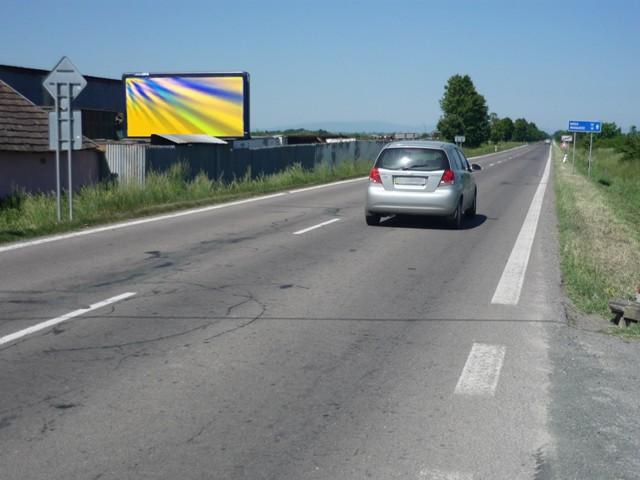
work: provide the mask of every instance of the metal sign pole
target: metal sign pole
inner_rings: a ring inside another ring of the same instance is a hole
[[[572,174],[575,173],[575,157],[576,141],[576,137],[577,135],[575,131],[573,134],[573,145],[572,164]]]
[[[71,105],[72,93],[72,84],[68,82],[68,106],[67,110],[68,126],[68,192],[69,214],[69,220],[73,220],[73,198],[72,175],[72,160],[73,138],[73,122]]]
[[[589,158],[588,169],[588,174],[589,178],[591,176],[592,158],[592,147],[593,137],[593,133],[591,133],[590,136]]]
[[[60,152],[65,141],[67,142],[68,154],[68,187],[69,219],[73,220],[73,186],[72,163],[72,150],[74,146],[74,137],[79,139],[77,146],[81,148],[82,135],[81,130],[81,117],[78,111],[74,123],[74,113],[71,108],[71,101],[85,88],[87,81],[65,55],[43,81],[43,86],[55,100],[55,111],[49,114],[49,148],[56,151],[56,173],[57,207],[58,222],[61,222],[61,189],[60,166]],[[65,125],[68,129],[67,139],[61,138]],[[66,108],[66,116],[61,115]],[[67,91],[63,94],[65,85]]]
[[[58,94],[54,96],[55,110],[57,118],[55,126],[58,140],[56,144],[55,154],[56,168],[56,194],[57,216],[57,221],[60,222],[61,220],[61,207],[60,164],[60,144],[59,140],[60,136],[60,126],[59,113],[60,115],[59,90]]]

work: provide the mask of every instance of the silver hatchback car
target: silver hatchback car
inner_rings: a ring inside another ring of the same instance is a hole
[[[366,198],[365,218],[368,225],[378,225],[381,217],[397,214],[428,215],[448,217],[450,225],[456,229],[461,227],[463,214],[468,217],[475,217],[477,204],[477,188],[472,171],[482,169],[478,164],[471,165],[461,150],[454,144],[430,141],[391,142],[383,148],[370,172]]]

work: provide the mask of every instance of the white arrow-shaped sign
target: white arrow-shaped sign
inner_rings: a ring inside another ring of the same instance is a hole
[[[65,55],[45,79],[43,85],[48,92],[55,98],[62,94],[66,96],[69,87],[58,90],[58,85],[71,85],[71,99],[76,98],[81,91],[85,88],[87,82],[70,60]]]

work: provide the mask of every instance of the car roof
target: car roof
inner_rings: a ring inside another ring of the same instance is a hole
[[[445,142],[437,141],[421,141],[395,141],[388,144],[384,147],[385,149],[390,148],[421,148],[444,149],[448,149],[454,146],[453,144]]]

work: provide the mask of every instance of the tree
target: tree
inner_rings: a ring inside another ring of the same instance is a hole
[[[513,132],[514,128],[514,124],[511,118],[506,117],[500,120],[501,130],[503,135],[501,139],[503,141],[508,141],[512,140]]]
[[[622,131],[620,127],[617,126],[615,122],[603,122],[602,125],[601,132],[599,135],[600,138],[614,138],[622,135]]]
[[[496,113],[492,113],[489,115],[490,131],[490,138],[493,143],[497,143],[503,140],[504,134],[502,127],[503,125],[501,120]]]
[[[515,120],[512,138],[513,141],[523,142],[527,140],[528,127],[529,125],[525,118],[520,118]]]
[[[624,139],[621,143],[616,149],[622,155],[622,161],[631,161],[640,162],[640,134],[635,126],[631,126],[628,134],[624,136]]]
[[[449,141],[454,141],[454,137],[457,135],[465,135],[465,128],[464,123],[461,117],[455,114],[452,114],[447,116],[440,119],[437,126],[442,138]]]
[[[462,134],[466,137],[465,145],[472,147],[477,146],[489,139],[490,129],[488,114],[488,109],[485,98],[477,92],[471,78],[467,75],[455,75],[450,77],[445,87],[445,91],[440,103],[443,114],[436,126],[446,140],[453,141],[455,136]]]

